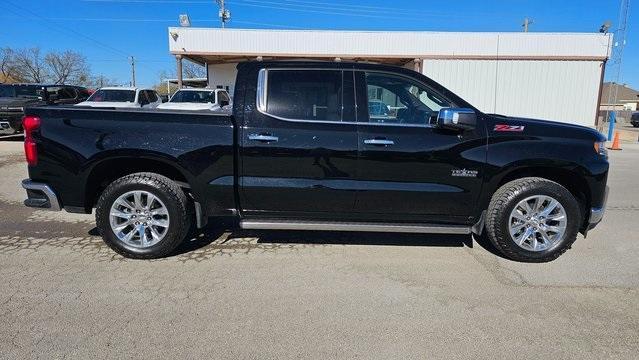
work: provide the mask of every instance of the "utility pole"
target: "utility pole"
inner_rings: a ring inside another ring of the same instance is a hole
[[[231,16],[230,11],[225,8],[225,0],[215,0],[218,5],[220,9],[219,10],[219,17],[221,20],[222,24],[222,28],[225,28],[225,23],[230,20]]]
[[[132,56],[130,56],[131,72],[131,86],[135,87],[136,85],[135,65],[135,58]]]
[[[533,21],[527,17],[526,17],[522,26],[524,28],[524,32],[529,32],[529,25],[532,25],[533,23]]]
[[[629,14],[629,4],[630,0],[621,0],[618,21],[618,27],[614,34],[614,41],[611,61],[608,63],[607,70],[610,70],[613,75],[612,82],[613,87],[608,86],[608,105],[606,113],[606,119],[609,123],[608,130],[608,139],[610,142],[613,138],[615,125],[618,113],[617,107],[619,87],[621,80],[622,74],[623,55],[626,43],[627,25]],[[612,116],[610,116],[610,106],[612,106]]]

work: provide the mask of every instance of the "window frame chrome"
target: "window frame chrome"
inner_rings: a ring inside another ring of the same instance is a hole
[[[354,95],[355,113],[356,121],[336,121],[288,118],[279,116],[268,113],[266,109],[268,100],[268,71],[338,71],[342,73],[342,82],[345,71],[352,71],[354,79],[355,72],[374,73],[381,73],[403,78],[418,84],[426,88],[431,89],[431,87],[418,80],[402,74],[398,74],[390,71],[382,70],[346,69],[342,68],[305,68],[289,67],[278,68],[259,68],[258,75],[256,93],[256,108],[260,114],[279,120],[291,122],[302,123],[338,124],[351,125],[384,126],[403,127],[426,128],[433,128],[434,124],[404,124],[382,123],[360,122],[358,118],[357,87],[355,86],[353,94]],[[440,96],[447,101],[451,103],[451,107],[455,107],[450,99],[436,92]],[[341,113],[343,118],[344,107],[343,96],[342,99]]]

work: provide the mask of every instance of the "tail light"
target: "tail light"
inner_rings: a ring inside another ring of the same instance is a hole
[[[39,129],[41,122],[40,118],[35,116],[23,116],[23,127],[25,136],[24,145],[25,153],[27,162],[29,166],[33,166],[37,165],[38,159],[37,146],[35,141],[33,137],[33,132]]]

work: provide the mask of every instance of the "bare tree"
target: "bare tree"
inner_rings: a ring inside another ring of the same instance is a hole
[[[206,78],[206,68],[203,66],[193,62],[185,61],[183,64],[183,76],[185,79],[202,78]]]
[[[14,51],[10,48],[6,47],[0,49],[0,82],[10,82],[15,81],[13,72],[15,67],[14,64]]]
[[[44,60],[41,55],[41,52],[39,48],[27,48],[23,49],[14,50],[13,63],[15,67],[14,76],[16,81],[23,82],[41,83],[46,81],[48,76],[46,66]]]
[[[49,81],[55,84],[85,84],[90,81],[89,70],[85,57],[78,53],[73,51],[68,50],[63,52],[48,52],[44,60]]]
[[[99,74],[99,75],[92,77],[87,81],[83,83],[85,85],[89,87],[95,88],[99,88],[109,86],[118,86],[119,84],[117,80],[118,79],[109,78],[103,75],[104,74]]]

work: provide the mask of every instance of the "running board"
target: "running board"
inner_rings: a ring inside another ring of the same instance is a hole
[[[420,233],[443,234],[471,234],[471,228],[467,226],[443,225],[415,224],[399,224],[377,223],[353,222],[348,223],[342,222],[293,221],[272,220],[241,220],[239,226],[243,229],[276,230],[303,230],[326,231],[346,231],[369,232]]]

